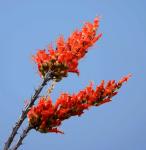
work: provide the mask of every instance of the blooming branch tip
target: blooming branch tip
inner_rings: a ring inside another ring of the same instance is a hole
[[[99,27],[99,17],[96,17],[93,22],[94,23],[86,22],[80,31],[77,30],[72,33],[66,41],[65,41],[63,36],[61,36],[57,39],[56,44],[56,49],[53,49],[52,45],[47,48],[49,49],[40,50],[31,58],[34,60],[38,67],[38,69],[40,76],[44,77],[47,72],[51,71],[54,78],[56,78],[57,81],[60,81],[63,77],[67,77],[68,73],[70,72],[75,73],[79,76],[78,64],[79,64],[80,59],[84,58],[84,57],[88,51],[88,50],[95,42],[99,40],[102,35],[103,34],[97,34],[97,31]]]
[[[49,97],[41,97],[37,106],[33,106],[29,112],[28,113],[28,120],[30,125],[35,129],[43,133],[53,132],[57,133],[61,133],[63,134],[64,133],[57,128],[62,124],[64,120],[68,119],[73,116],[81,116],[84,112],[84,110],[88,110],[91,106],[99,106],[112,100],[112,97],[118,94],[118,90],[122,85],[125,81],[126,83],[131,76],[130,74],[121,79],[119,82],[114,81],[116,80],[112,80],[108,81],[105,85],[105,81],[103,79],[101,82],[94,90],[92,81],[85,89],[84,89],[75,94],[62,93],[58,99],[57,100],[55,104],[53,104],[51,98]]]

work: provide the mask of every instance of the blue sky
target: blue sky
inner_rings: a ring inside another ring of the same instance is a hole
[[[82,150],[80,149],[89,150],[89,149],[96,150],[146,150],[146,90],[145,86],[146,82],[146,51],[146,16],[145,12],[146,2],[145,0],[138,1],[128,0],[76,0],[72,1],[66,0],[59,1],[55,0],[27,0],[23,1],[13,0],[0,0],[0,62],[1,66],[0,81],[0,100],[1,104],[0,117],[0,149],[8,136],[23,107],[25,100],[30,98],[35,88],[39,85],[40,81],[35,64],[31,61],[31,56],[36,53],[37,49],[47,47],[49,43],[53,43],[59,35],[63,35],[67,38],[73,30],[81,27],[85,21],[92,21],[96,15],[101,16],[101,20],[99,32],[103,32],[103,37],[95,45],[87,55],[85,59],[81,61],[79,66],[80,70],[80,77],[71,74],[66,78],[56,85],[55,89],[51,96],[54,102],[61,92],[66,91],[72,93],[84,88],[92,79],[97,85],[102,79],[106,80],[113,79],[117,80],[129,73],[134,74],[128,83],[124,85],[117,96],[113,98],[112,102],[101,106],[97,108],[93,108],[88,111],[81,117],[75,117],[64,122],[61,128],[65,133],[64,135],[54,134],[41,134],[33,130],[25,140],[23,146],[19,149],[28,150],[69,150]],[[25,128],[24,124],[21,129]]]

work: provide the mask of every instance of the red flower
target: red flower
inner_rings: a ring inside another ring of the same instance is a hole
[[[119,82],[115,82],[115,80],[112,80],[108,81],[106,85],[105,85],[104,81],[101,82],[99,86],[97,86],[95,90],[92,83],[84,89],[79,92],[79,93],[71,95],[67,93],[64,93],[60,95],[55,104],[52,104],[52,100],[48,97],[41,97],[37,106],[33,106],[29,112],[28,113],[28,118],[30,126],[31,126],[35,129],[41,132],[48,133],[46,132],[64,133],[57,128],[59,127],[64,120],[69,118],[73,116],[79,116],[85,112],[83,111],[93,106],[98,106],[111,101],[112,97],[116,95],[118,93],[117,91],[122,85],[125,82],[129,79],[131,75],[130,75],[123,77]]]
[[[53,72],[53,75],[58,81],[62,79],[62,77],[66,77],[69,71],[70,72],[71,72],[79,74],[78,65],[79,60],[84,57],[87,52],[88,52],[88,48],[92,46],[101,36],[101,34],[97,35],[96,32],[99,26],[99,19],[97,18],[95,18],[93,23],[87,22],[83,27],[81,31],[74,31],[66,41],[64,39],[62,36],[57,39],[56,44],[56,50],[54,50],[51,46],[47,51],[46,49],[42,50],[39,50],[36,55],[33,56],[33,60],[35,61],[38,66],[38,68],[40,75],[44,77],[47,72],[49,71]]]

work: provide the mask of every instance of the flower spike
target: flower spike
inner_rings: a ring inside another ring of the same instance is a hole
[[[99,26],[99,21],[98,17],[96,18],[95,18],[93,23],[88,22],[84,24],[84,25],[81,30],[82,31],[74,31],[65,42],[63,36],[61,36],[57,39],[56,44],[56,50],[53,49],[51,45],[48,49],[49,50],[43,49],[45,50],[39,50],[36,55],[33,56],[33,60],[34,60],[38,67],[39,73],[43,78],[47,72],[52,72],[52,76],[58,81],[60,81],[62,78],[67,76],[69,71],[70,72],[75,73],[79,75],[78,64],[80,59],[84,58],[85,54],[88,52],[88,48],[92,46],[101,36],[103,34],[97,34],[96,32]]]
[[[98,106],[111,101],[112,97],[116,95],[118,92],[118,90],[122,85],[125,82],[132,76],[130,75],[127,76],[123,77],[119,82],[115,82],[115,80],[111,80],[107,82],[107,84],[106,85],[104,81],[105,80],[101,81],[100,85],[96,86],[96,89],[93,88],[93,83],[88,86],[84,89],[79,92],[80,93],[69,95],[71,94],[65,93],[61,94],[59,98],[57,100],[55,104],[53,104],[51,99],[48,97],[41,97],[37,106],[33,106],[29,112],[28,113],[28,120],[31,127],[39,131],[40,132],[46,133],[51,132],[60,133],[64,133],[58,129],[62,122],[67,119],[73,116],[80,116],[85,112],[83,111],[93,106]]]

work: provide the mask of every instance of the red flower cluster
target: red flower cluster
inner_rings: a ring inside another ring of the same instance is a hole
[[[97,35],[96,32],[99,26],[99,19],[97,18],[95,18],[93,23],[87,22],[83,27],[81,31],[77,31],[73,32],[69,38],[65,41],[63,37],[59,37],[56,43],[56,50],[55,50],[51,47],[50,46],[48,50],[44,49],[45,50],[39,50],[35,56],[33,56],[33,60],[35,61],[38,66],[38,68],[40,75],[44,77],[45,75],[48,71],[53,72],[53,75],[58,81],[62,79],[62,77],[66,77],[68,73],[69,72],[73,72],[79,74],[78,65],[79,60],[84,57],[87,52],[89,47],[93,45],[101,36],[101,34]]]
[[[86,89],[80,91],[79,93],[71,95],[67,93],[64,93],[60,95],[55,104],[53,104],[51,99],[47,97],[41,97],[37,106],[33,106],[29,112],[28,113],[28,118],[30,126],[39,131],[45,133],[50,132],[63,133],[63,132],[58,130],[58,126],[61,125],[62,121],[71,117],[71,116],[75,116],[77,115],[79,116],[84,113],[84,109],[85,110],[92,106],[98,106],[100,105],[111,101],[111,98],[117,94],[117,91],[122,85],[125,82],[129,79],[131,75],[129,75],[122,78],[119,82],[115,82],[115,80],[111,80],[105,85],[104,81],[102,81],[100,85],[96,87],[95,91],[93,88],[93,85],[91,84],[85,88]]]

